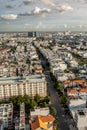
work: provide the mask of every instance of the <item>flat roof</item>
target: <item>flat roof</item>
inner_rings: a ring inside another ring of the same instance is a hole
[[[0,78],[0,84],[13,83],[13,84],[16,83],[25,81],[32,82],[40,82],[45,81],[45,76],[43,75],[30,75],[25,78],[23,77],[6,77]]]

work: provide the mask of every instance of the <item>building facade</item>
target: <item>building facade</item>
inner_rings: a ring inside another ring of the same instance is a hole
[[[12,128],[13,114],[13,104],[11,103],[7,104],[0,104],[0,122],[1,122],[3,123],[0,123],[1,124],[1,128],[2,126],[1,130],[3,129],[2,128],[3,128],[4,130],[4,128],[8,128],[8,129]]]
[[[45,97],[47,94],[47,84],[44,76],[38,75],[31,75],[31,76],[24,78],[19,77],[15,77],[11,78],[12,77],[8,78],[1,78],[0,81],[0,100],[9,100],[9,98],[12,98],[10,97],[15,96],[22,95],[22,96],[26,94],[30,96],[29,97],[33,98],[36,94],[40,95],[41,97]]]

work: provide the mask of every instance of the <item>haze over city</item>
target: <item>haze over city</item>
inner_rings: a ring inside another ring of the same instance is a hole
[[[0,32],[11,31],[50,31],[86,31],[87,29],[87,1],[85,0],[46,0],[0,0]]]

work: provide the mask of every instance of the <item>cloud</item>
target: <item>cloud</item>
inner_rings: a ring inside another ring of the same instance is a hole
[[[73,11],[73,9],[70,5],[66,4],[62,4],[64,5],[59,5],[58,8],[57,8],[59,12],[64,12],[69,11]]]
[[[42,1],[44,4],[49,5],[53,12],[57,11],[60,12],[72,11],[73,9],[70,5],[66,3],[64,4],[65,3],[59,4],[59,2],[58,1],[48,0],[39,0]]]
[[[38,15],[42,15],[46,13],[50,13],[51,11],[51,9],[47,8],[42,8],[36,7],[30,12],[23,13],[18,15],[21,16],[25,16]]]
[[[34,1],[32,0],[25,0],[23,1],[24,5],[28,5]]]
[[[55,6],[55,3],[54,5],[53,0],[39,0],[41,1],[45,4],[48,5]]]
[[[5,15],[1,15],[0,18],[6,20],[13,20],[17,19],[18,16],[14,14],[3,14]]]
[[[36,8],[31,12],[34,14],[47,13],[49,13],[51,10],[47,8],[42,8],[42,9],[38,7],[34,7]]]
[[[37,6],[29,12],[26,12],[18,14],[20,16],[25,16],[38,15],[44,18],[45,17],[47,13],[58,13],[56,12],[63,13],[68,11],[72,11],[74,9],[68,4],[56,4],[58,5],[54,4],[55,5],[48,8],[47,7],[45,8],[41,8]],[[50,0],[46,0],[48,1]],[[45,2],[46,2],[46,1],[45,0]]]

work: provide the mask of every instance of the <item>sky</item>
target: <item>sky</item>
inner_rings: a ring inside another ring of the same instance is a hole
[[[13,31],[13,32],[16,31],[87,31],[87,0],[0,0],[0,32]]]

